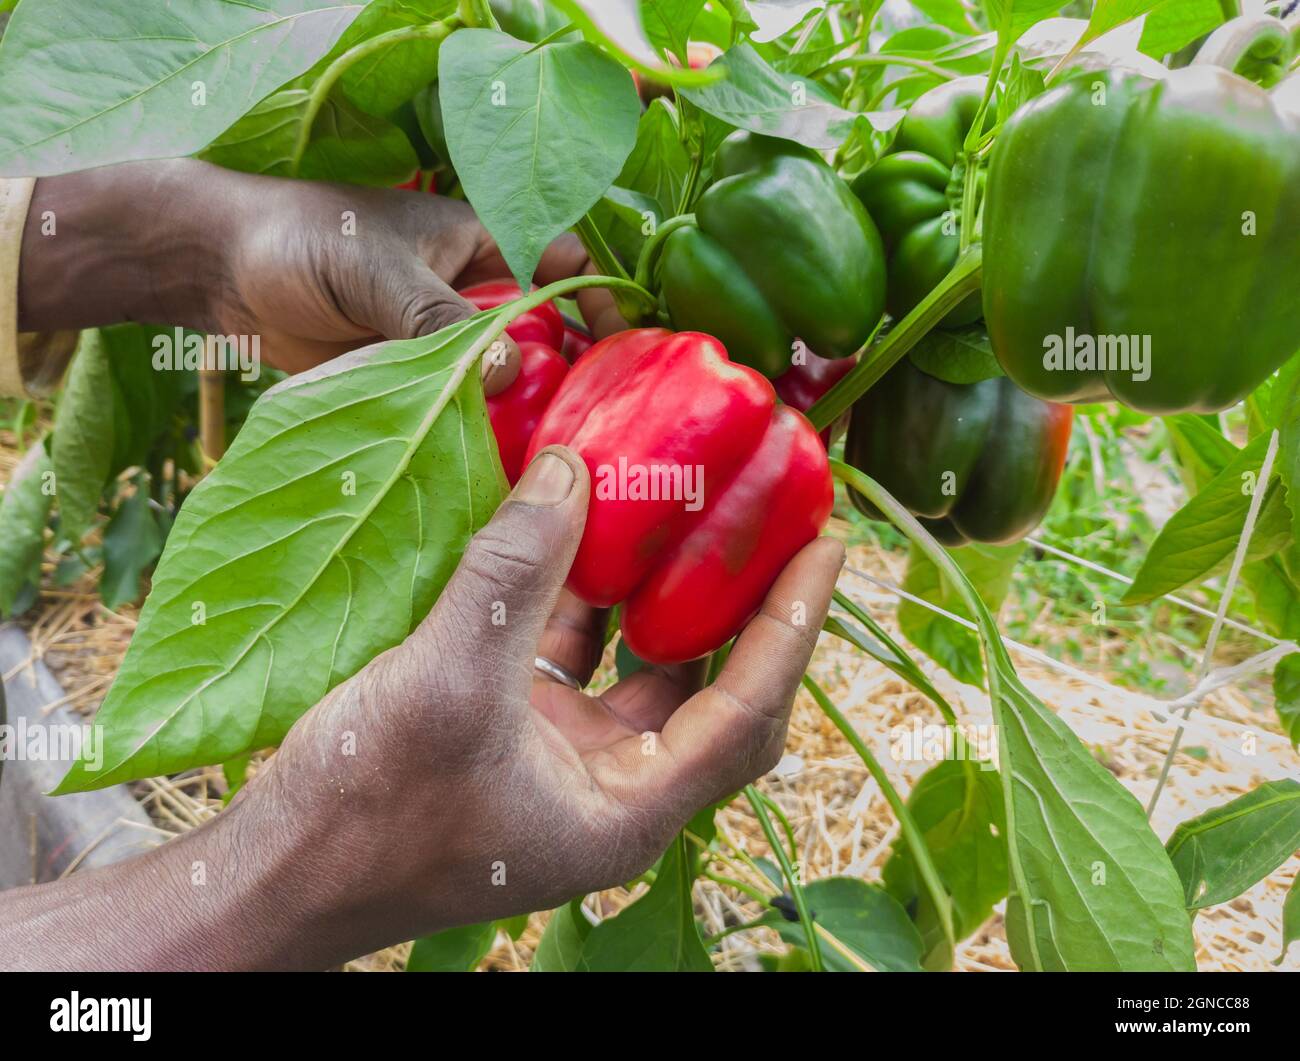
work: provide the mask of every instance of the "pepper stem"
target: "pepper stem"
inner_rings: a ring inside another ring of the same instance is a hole
[[[833,423],[879,380],[950,312],[969,296],[980,289],[982,273],[982,253],[980,244],[974,244],[961,255],[951,271],[915,309],[894,326],[884,338],[870,348],[861,361],[808,411],[807,417],[819,432]]]
[[[1284,78],[1300,47],[1300,24],[1290,23],[1269,15],[1257,14],[1235,18],[1221,26],[1211,34],[1194,58],[1193,65],[1213,65],[1225,68],[1269,89]]]
[[[690,213],[677,216],[660,225],[644,244],[636,266],[635,283],[647,290],[652,290],[653,275],[663,244],[672,233],[682,228],[698,226],[696,214]]]

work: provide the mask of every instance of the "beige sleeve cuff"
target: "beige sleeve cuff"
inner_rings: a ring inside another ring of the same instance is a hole
[[[0,396],[37,397],[47,394],[57,386],[75,349],[78,333],[71,331],[48,333],[17,333],[19,260],[28,210],[35,183],[33,178],[0,179]]]

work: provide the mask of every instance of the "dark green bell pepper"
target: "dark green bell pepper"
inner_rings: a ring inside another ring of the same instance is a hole
[[[852,188],[880,229],[888,254],[888,309],[896,319],[905,316],[944,278],[956,261],[960,248],[963,194],[967,167],[963,152],[964,142],[988,84],[985,77],[971,76],[947,82],[921,95],[908,111],[886,153],[854,181]],[[941,323],[948,328],[977,322],[982,312],[977,293],[952,310]],[[988,125],[993,124],[991,104]]]
[[[1059,401],[1117,400],[1135,409],[1158,414],[1219,411],[1242,399],[1300,348],[1300,303],[1293,280],[1300,275],[1300,109],[1280,102],[1300,84],[1285,81],[1274,95],[1217,65],[1193,65],[1157,81],[1113,71],[1075,77],[1033,100],[1010,118],[992,150],[983,227],[983,304],[993,348],[1006,373],[1029,393]]]
[[[884,250],[874,222],[838,175],[814,153],[795,144],[740,131],[727,138],[714,158],[715,181],[699,200],[695,210],[698,226],[680,228],[667,237],[659,262],[660,287],[675,330],[712,334],[725,345],[732,359],[774,378],[790,368],[796,338],[821,357],[838,358],[852,355],[867,341],[883,313],[885,288]]]
[[[998,544],[1018,541],[1037,527],[1051,503],[1064,465],[1072,429],[1073,407],[1046,402],[1027,395],[1003,375],[968,384],[947,383],[921,370],[906,356],[853,406],[844,459],[880,483],[942,543],[953,547],[972,541]],[[866,498],[850,489],[851,502],[870,519],[885,518]]]

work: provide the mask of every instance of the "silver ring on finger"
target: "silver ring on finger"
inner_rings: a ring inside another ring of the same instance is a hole
[[[582,690],[582,683],[566,669],[548,658],[537,656],[534,662],[534,667],[536,671],[553,680],[578,691]]]

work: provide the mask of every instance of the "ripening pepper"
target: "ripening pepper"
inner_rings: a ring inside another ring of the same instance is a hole
[[[1209,64],[1173,70],[1159,81],[1109,70],[1069,80],[1034,99],[1010,118],[997,140],[990,161],[983,231],[983,307],[993,348],[1007,375],[1032,394],[1057,401],[1116,400],[1147,413],[1213,412],[1237,403],[1300,348],[1300,302],[1292,282],[1300,270],[1300,111],[1281,102],[1289,84],[1293,101],[1300,82],[1286,82],[1273,94],[1229,71]]]
[[[806,413],[845,376],[850,372],[856,363],[856,359],[851,357],[837,360],[822,358],[807,351],[803,360],[793,365],[780,377],[772,382],[780,400],[802,413]],[[844,417],[820,433],[823,443],[828,449],[833,437],[841,432]]]
[[[906,356],[854,405],[845,452],[847,462],[879,482],[942,543],[951,547],[973,541],[995,544],[1017,542],[1036,527],[1050,506],[1063,468],[1072,428],[1073,408],[1028,396],[1003,375],[968,384],[950,383],[922,371]],[[854,505],[870,519],[885,518],[862,494],[849,490]]]
[[[581,598],[597,608],[619,604],[623,638],[636,656],[654,663],[682,662],[714,651],[737,633],[758,609],[774,580],[797,551],[817,536],[832,511],[833,490],[827,457],[813,426],[796,410],[778,403],[771,383],[753,369],[732,363],[718,340],[702,334],[643,329],[615,334],[592,347],[571,370],[531,440],[528,461],[547,445],[564,444],[581,455],[591,474],[591,499],[584,533],[567,584]]]
[[[872,219],[837,174],[815,153],[790,142],[737,131],[724,140],[714,159],[714,183],[700,198],[694,211],[699,225],[681,228],[668,235],[659,263],[662,294],[675,329],[702,331],[719,339],[737,362],[754,368],[773,379],[790,368],[796,338],[825,358],[852,356],[868,339],[884,309],[885,268],[883,247]]]
[[[962,218],[961,213],[967,167],[962,147],[986,89],[987,79],[979,75],[946,82],[920,96],[908,111],[886,153],[854,181],[852,188],[879,228],[888,254],[887,309],[897,319],[913,310],[952,268],[959,254]],[[978,292],[953,309],[941,322],[946,328],[972,324],[982,316]],[[992,105],[986,127],[992,124]]]
[[[524,458],[532,435],[568,371],[568,362],[557,350],[565,342],[567,329],[556,307],[548,302],[516,319],[505,329],[519,346],[521,357],[519,373],[514,382],[503,391],[487,399],[487,409],[504,471],[511,486],[517,483],[525,466]],[[521,297],[519,287],[510,280],[481,284],[464,290],[460,294],[481,310],[492,309]]]
[[[594,344],[594,340],[591,334],[585,329],[570,324],[566,321],[564,338],[561,351],[566,361],[572,364]]]

